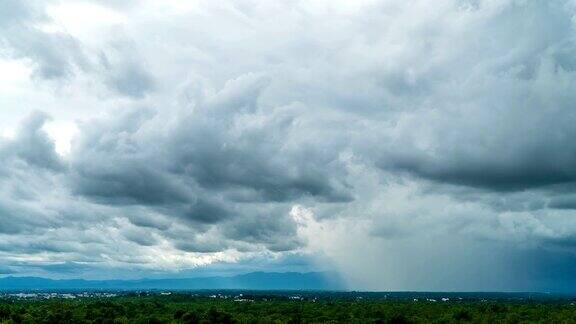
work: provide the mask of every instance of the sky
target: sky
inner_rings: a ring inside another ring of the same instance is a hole
[[[334,271],[342,276],[351,290],[576,291],[576,0],[511,0],[222,0],[216,1],[0,0],[0,276],[38,276],[52,278],[162,278],[236,274],[254,271]]]

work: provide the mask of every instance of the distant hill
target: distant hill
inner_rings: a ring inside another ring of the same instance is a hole
[[[291,272],[279,273],[253,272],[245,274],[227,277],[220,276],[177,279],[150,279],[128,280],[98,280],[66,279],[58,280],[35,277],[8,277],[0,278],[0,291],[19,290],[55,290],[59,289],[76,290],[80,289],[91,290],[132,290],[153,289],[176,290],[223,289],[272,290],[344,290],[344,283],[337,274],[329,272],[315,272],[303,273]]]

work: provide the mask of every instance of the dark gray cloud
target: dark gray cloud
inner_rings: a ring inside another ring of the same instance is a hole
[[[53,142],[42,128],[48,117],[45,113],[36,112],[23,121],[16,133],[15,138],[4,143],[0,142],[0,158],[7,160],[15,159],[28,164],[33,168],[43,169],[53,171],[61,171],[65,167],[64,163],[55,151],[55,147]],[[9,164],[8,160],[4,162]]]
[[[61,80],[49,98],[33,96],[41,110],[45,101],[95,107],[92,112],[67,115],[79,128],[68,153],[57,155],[52,137],[62,141],[46,114],[32,113],[10,136],[0,139],[0,268],[17,273],[92,275],[129,269],[135,274],[155,274],[213,264],[236,264],[241,269],[290,256],[312,255],[343,271],[357,287],[389,289],[474,289],[485,287],[518,289],[559,285],[544,274],[543,262],[557,259],[555,273],[567,282],[576,225],[573,219],[576,154],[575,134],[576,71],[573,3],[569,1],[480,1],[440,0],[433,5],[426,1],[321,2],[261,1],[184,3],[180,4],[90,2],[120,16],[118,25],[106,26],[75,20],[82,32],[55,28],[46,6],[57,5],[66,13],[68,3],[7,1],[0,4],[0,39],[3,59],[18,60],[32,70],[39,88],[47,80]],[[536,268],[520,280],[511,281],[520,265]],[[0,81],[0,92],[10,88]],[[57,111],[48,104],[47,115]],[[476,260],[488,260],[478,267]]]
[[[54,151],[54,145],[42,128],[47,118],[45,114],[36,112],[22,122],[12,139],[0,139],[0,179],[1,183],[0,208],[2,215],[0,222],[0,233],[13,234],[27,232],[34,232],[52,223],[50,219],[43,217],[43,213],[50,215],[51,211],[42,209],[37,203],[41,200],[45,193],[54,183],[55,179],[60,173],[65,171],[66,165]]]
[[[574,171],[576,148],[571,140],[575,135],[572,126],[576,118],[573,105],[576,99],[572,91],[576,86],[573,67],[574,45],[572,13],[567,2],[551,3],[537,1],[529,4],[513,3],[503,9],[485,29],[475,36],[479,41],[476,52],[465,52],[471,57],[454,62],[448,78],[434,80],[433,94],[422,98],[428,102],[422,104],[418,110],[407,113],[396,127],[397,134],[384,139],[378,165],[383,168],[403,171],[436,181],[499,190],[519,190],[574,182],[576,178]],[[523,28],[529,34],[538,35],[529,40],[513,36],[514,32]],[[438,74],[425,74],[424,78],[436,78]],[[536,25],[534,21],[548,22]]]
[[[294,116],[287,117],[283,111],[273,115],[264,114],[263,110],[276,108],[260,106],[258,102],[262,91],[268,84],[263,76],[247,75],[228,82],[223,89],[206,98],[198,98],[183,105],[195,105],[193,110],[166,111],[141,108],[128,109],[115,116],[86,123],[82,133],[75,143],[70,158],[70,176],[67,181],[76,197],[88,199],[97,204],[115,206],[121,210],[133,206],[146,206],[149,216],[129,215],[131,224],[160,230],[160,235],[173,241],[176,248],[189,252],[211,253],[233,248],[244,251],[263,248],[273,251],[288,251],[301,247],[303,242],[296,238],[296,228],[289,214],[289,208],[280,206],[310,199],[325,202],[344,202],[352,200],[346,180],[335,177],[345,172],[336,152],[319,153],[311,144],[294,142],[285,135],[295,129]],[[149,246],[158,243],[154,238],[142,240],[130,230],[125,238],[140,245]],[[178,223],[168,226],[156,216],[150,216],[150,212]],[[178,119],[171,118],[171,114],[180,114]],[[258,118],[266,121],[254,123]]]
[[[112,90],[122,95],[140,99],[155,89],[155,80],[149,72],[143,59],[138,53],[138,49],[134,43],[126,39],[115,39],[107,50],[100,52],[99,61],[105,84]]]
[[[244,219],[239,219],[223,226],[223,230],[226,236],[237,241],[258,244],[263,244],[268,250],[278,252],[295,250],[304,243],[296,237],[296,227],[294,223],[284,218],[277,219],[278,212],[266,214],[262,213],[255,213]]]
[[[576,195],[572,194],[567,194],[563,195],[559,195],[554,197],[549,200],[548,206],[549,208],[566,209],[576,209]]]
[[[349,201],[351,198],[346,183],[334,176],[343,171],[335,151],[323,156],[305,143],[289,146],[289,138],[281,138],[295,126],[283,116],[264,116],[257,102],[265,83],[260,76],[249,75],[231,81],[212,97],[196,103],[193,111],[183,113],[178,120],[170,120],[169,114],[161,111],[154,113],[147,109],[133,109],[107,121],[97,121],[88,126],[74,148],[71,163],[73,171],[72,186],[77,194],[104,203],[125,205],[136,204],[152,206],[163,213],[168,213],[186,220],[203,223],[217,223],[237,217],[243,217],[247,204],[288,203],[307,197],[324,201]],[[243,124],[259,118],[266,119],[266,123]]]

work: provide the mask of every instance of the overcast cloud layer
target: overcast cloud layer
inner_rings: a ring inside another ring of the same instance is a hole
[[[0,6],[0,274],[95,278],[187,275],[218,272],[338,270],[353,289],[468,290],[534,290],[573,291],[576,286],[576,3],[572,0],[546,1],[497,0],[263,1],[29,1],[3,0]]]

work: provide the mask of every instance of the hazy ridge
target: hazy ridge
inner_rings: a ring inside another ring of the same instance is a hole
[[[35,290],[58,289],[103,289],[116,290],[162,289],[179,290],[204,289],[240,289],[273,290],[344,290],[344,283],[336,274],[329,272],[311,272],[307,273],[289,272],[281,273],[253,272],[228,277],[224,276],[199,277],[191,278],[155,279],[117,280],[52,279],[37,277],[16,277],[12,276],[0,278],[0,290]]]

